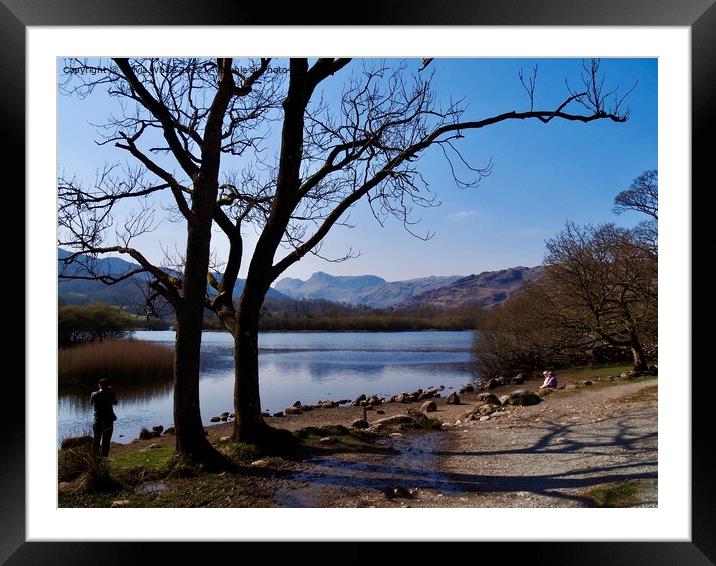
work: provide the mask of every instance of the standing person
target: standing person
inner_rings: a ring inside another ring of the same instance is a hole
[[[112,407],[118,403],[117,399],[110,385],[108,380],[103,378],[99,380],[98,387],[98,391],[93,392],[91,396],[90,401],[94,408],[94,415],[93,430],[94,434],[93,447],[93,453],[100,456],[100,443],[101,445],[101,455],[105,457],[109,455],[111,437],[113,432],[113,423],[117,418]]]
[[[540,389],[546,388],[555,389],[557,388],[557,380],[551,370],[547,370],[543,372],[545,379]]]

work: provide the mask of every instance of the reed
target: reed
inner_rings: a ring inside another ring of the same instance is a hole
[[[151,382],[171,379],[173,374],[173,350],[160,345],[138,340],[110,340],[101,342],[94,342],[70,348],[60,349],[58,363],[58,377],[60,385],[95,385],[100,378],[107,378],[113,383],[117,384],[135,382]]]

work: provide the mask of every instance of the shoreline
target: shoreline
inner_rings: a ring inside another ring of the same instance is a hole
[[[634,506],[654,506],[656,494],[656,377],[613,380],[599,376],[588,386],[576,379],[533,406],[509,406],[492,414],[460,422],[460,415],[482,406],[477,392],[460,395],[460,405],[447,405],[445,397],[434,399],[436,411],[426,414],[443,422],[442,430],[418,430],[408,425],[377,426],[379,420],[401,415],[400,422],[420,407],[420,403],[388,403],[367,411],[369,428],[366,434],[349,426],[364,413],[362,407],[317,408],[302,414],[267,418],[270,425],[301,434],[317,451],[312,458],[298,460],[255,454],[249,446],[234,445],[230,440],[233,423],[225,422],[205,427],[209,441],[222,451],[243,455],[243,472],[217,475],[204,472],[194,478],[168,479],[158,470],[173,457],[174,437],[167,435],[122,445],[113,443],[109,464],[124,472],[134,469],[140,484],[119,492],[81,496],[71,494],[70,483],[60,483],[60,506],[110,506],[118,501],[129,501],[120,506],[227,506],[392,507],[589,506],[590,490],[633,477],[641,493]],[[609,439],[619,434],[628,439],[633,428],[636,452],[623,450]],[[525,384],[498,388],[493,392],[501,396],[520,388],[534,391],[539,384],[535,379]],[[594,447],[575,460],[583,442],[591,438]],[[368,445],[343,434],[368,435]],[[235,495],[214,500],[222,490]],[[200,496],[206,489],[212,494],[207,500]],[[604,434],[604,441],[595,441],[595,434]],[[609,473],[622,467],[625,472]]]

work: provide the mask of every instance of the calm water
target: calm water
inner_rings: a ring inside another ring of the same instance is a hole
[[[471,347],[474,333],[470,332],[328,333],[261,333],[259,339],[260,390],[263,410],[280,411],[299,400],[306,405],[325,399],[353,399],[361,393],[387,395],[433,386],[457,387],[474,380]],[[113,441],[128,442],[137,436],[142,426],[172,425],[172,385],[168,383],[129,386],[114,385],[120,404],[114,409],[119,418],[115,423]],[[227,332],[205,332],[202,339],[202,357],[200,390],[202,419],[208,424],[211,417],[226,411],[233,412],[233,340]],[[89,403],[91,388],[61,389],[59,400],[59,439],[91,429],[92,412]],[[172,348],[174,343],[174,331],[146,331],[134,333],[134,338],[154,342]]]

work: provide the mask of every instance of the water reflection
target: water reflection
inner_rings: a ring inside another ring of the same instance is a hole
[[[308,404],[323,399],[353,398],[361,393],[387,395],[438,385],[456,386],[473,381],[476,376],[472,359],[472,332],[416,332],[412,333],[262,333],[259,338],[259,365],[262,408],[273,411],[280,410],[298,400]],[[172,422],[172,382],[114,386],[119,400],[114,440],[126,442],[137,436],[140,428],[158,425],[171,426]],[[204,333],[202,340],[201,378],[201,413],[205,422],[224,411],[232,411],[234,376],[233,342],[228,333]],[[91,425],[90,388],[61,388],[59,395],[59,426],[60,438],[74,428]],[[134,332],[134,338],[156,342],[169,346],[174,344],[174,332]]]

